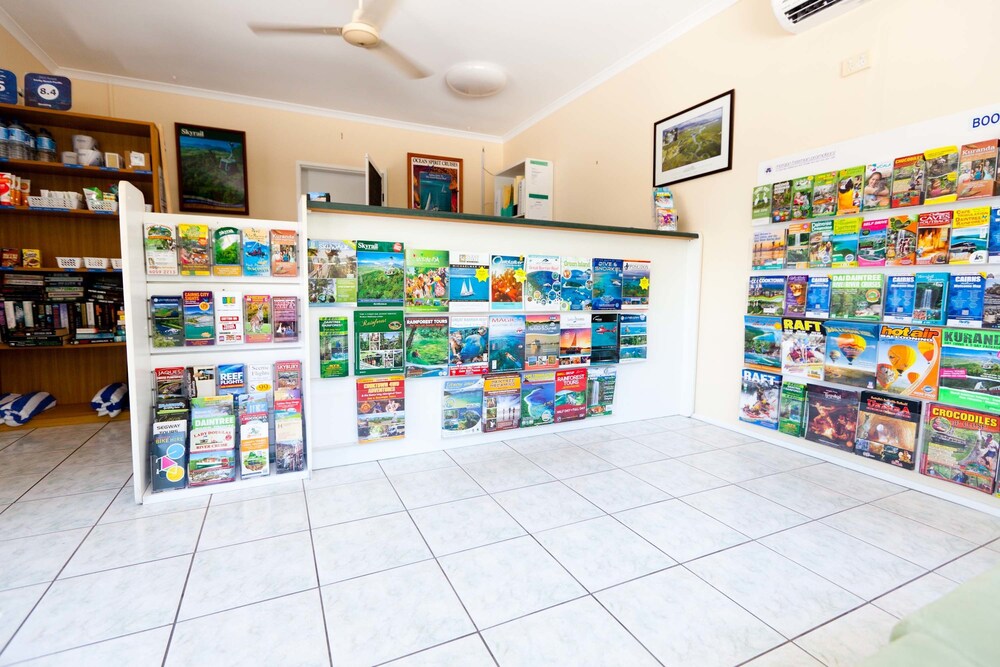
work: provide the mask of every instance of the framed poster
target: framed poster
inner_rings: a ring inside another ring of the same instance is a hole
[[[246,134],[242,131],[175,123],[179,192],[179,207],[181,212],[244,215],[249,215],[246,151]]]
[[[660,187],[732,169],[732,148],[734,89],[723,94],[660,120],[654,124],[654,154],[653,187]]]
[[[407,153],[407,161],[411,186],[411,196],[407,208],[433,211],[462,212],[463,170],[463,160],[459,158],[452,158],[420,154]]]

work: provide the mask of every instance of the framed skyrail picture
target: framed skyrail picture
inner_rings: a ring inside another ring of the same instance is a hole
[[[407,153],[407,162],[411,184],[411,190],[408,208],[430,211],[462,212],[463,166],[463,159],[428,155]]]
[[[732,169],[732,150],[734,89],[716,97],[660,120],[654,124],[654,154],[653,187],[665,186]]]
[[[179,207],[181,212],[244,215],[249,215],[246,146],[246,135],[244,131],[231,130],[175,123],[178,164]]]

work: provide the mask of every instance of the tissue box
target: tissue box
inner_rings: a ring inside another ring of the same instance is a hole
[[[109,264],[108,258],[94,257],[83,257],[85,269],[101,269],[105,270],[108,268]]]
[[[128,151],[126,155],[127,167],[129,169],[138,169],[147,170],[151,168],[150,165],[151,163],[150,154],[136,151]]]
[[[56,264],[59,269],[78,269],[82,268],[82,259],[78,257],[56,257]]]
[[[119,169],[123,168],[124,161],[121,155],[113,152],[104,152],[104,162],[106,167],[111,168]]]

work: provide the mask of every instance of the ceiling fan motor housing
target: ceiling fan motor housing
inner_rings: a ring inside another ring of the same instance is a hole
[[[378,44],[380,37],[377,29],[373,25],[358,21],[353,21],[342,27],[342,35],[344,40],[352,45],[364,48],[369,48]]]

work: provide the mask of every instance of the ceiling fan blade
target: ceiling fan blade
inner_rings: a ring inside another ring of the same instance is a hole
[[[410,59],[405,55],[384,41],[379,41],[376,45],[368,49],[380,55],[387,61],[409,77],[415,79],[428,78],[432,74]]]
[[[256,34],[260,35],[273,34],[307,34],[334,36],[339,36],[343,33],[341,26],[294,26],[267,24],[250,24],[248,27]]]
[[[390,19],[395,10],[396,0],[361,0],[359,16],[362,20],[370,25],[381,27]]]

